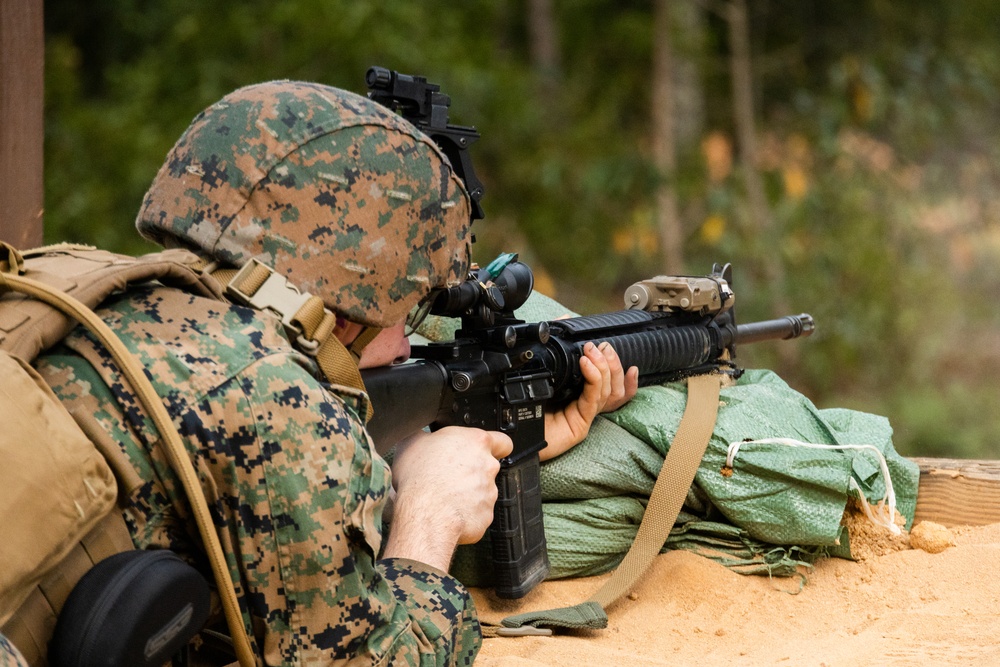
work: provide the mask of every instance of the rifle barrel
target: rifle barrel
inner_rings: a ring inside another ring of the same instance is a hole
[[[764,321],[737,325],[737,344],[753,343],[766,340],[789,339],[811,335],[815,329],[815,324],[811,315],[803,313],[803,314]]]

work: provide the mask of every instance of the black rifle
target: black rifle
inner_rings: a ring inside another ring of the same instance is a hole
[[[564,403],[579,395],[584,383],[579,364],[585,342],[610,342],[626,368],[638,366],[641,386],[677,380],[712,370],[739,376],[741,372],[733,363],[737,343],[808,336],[814,329],[812,317],[806,314],[744,325],[735,325],[730,266],[715,266],[710,277],[662,276],[632,285],[624,296],[629,310],[530,324],[513,316],[533,289],[531,269],[508,254],[483,269],[474,267],[466,283],[437,293],[430,303],[431,314],[461,317],[462,325],[454,340],[412,347],[412,356],[420,361],[362,372],[376,415],[367,427],[380,451],[428,425],[434,428],[456,425],[506,432],[515,444],[511,455],[502,460],[497,480],[499,493],[490,533],[496,594],[504,598],[520,598],[546,577],[549,567],[542,521],[538,452],[545,447],[544,410]]]

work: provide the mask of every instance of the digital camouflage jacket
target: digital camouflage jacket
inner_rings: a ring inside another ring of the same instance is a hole
[[[6,637],[0,634],[0,667],[28,667],[27,662],[15,646],[12,645]]]
[[[291,348],[276,318],[168,288],[146,286],[106,300],[98,313],[141,361],[185,441],[210,504],[255,650],[267,665],[345,664],[412,665],[471,665],[482,638],[468,591],[449,575],[421,563],[399,559],[380,559],[382,512],[390,484],[389,466],[375,453],[358,415],[366,413],[366,397],[357,391],[318,382],[312,360]],[[126,520],[137,548],[169,548],[208,573],[194,520],[179,484],[158,445],[156,431],[118,375],[104,349],[79,328],[38,362],[38,369],[68,408],[93,415],[100,426],[121,446],[138,475],[127,487]]]

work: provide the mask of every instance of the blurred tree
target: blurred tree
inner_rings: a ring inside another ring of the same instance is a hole
[[[559,50],[558,30],[554,14],[552,0],[528,0],[528,12],[527,19],[530,36],[530,48],[532,67],[538,81],[539,101],[550,108],[559,95],[559,82],[562,77]]]
[[[453,121],[480,128],[475,167],[486,185],[486,220],[477,224],[477,260],[488,261],[498,250],[520,250],[545,277],[546,289],[580,312],[619,307],[621,290],[631,281],[681,265],[701,274],[717,260],[736,264],[740,319],[751,320],[794,309],[814,312],[819,333],[804,342],[748,348],[743,361],[775,367],[818,402],[885,412],[897,426],[901,448],[935,446],[950,415],[956,430],[950,437],[961,451],[998,454],[1000,422],[985,408],[1000,361],[990,342],[1000,320],[995,294],[1000,287],[1000,58],[996,51],[1000,6],[987,0],[898,2],[862,0],[848,6],[816,0],[690,0],[668,3],[658,0],[489,0],[359,3],[342,0],[158,0],[106,0],[91,7],[69,0],[46,0],[46,239],[88,242],[131,253],[146,250],[131,228],[135,212],[165,153],[197,112],[237,86],[278,77],[309,79],[361,91],[366,67],[376,64],[427,76],[453,97]],[[657,215],[672,208],[664,193],[671,194],[680,226],[663,240]],[[778,359],[776,349],[799,350],[798,360]]]
[[[672,42],[672,8],[677,4],[669,0],[654,0],[653,62],[652,73],[652,157],[659,181],[656,191],[655,204],[658,231],[664,273],[684,274],[683,234],[683,224],[679,215],[675,186],[677,161],[675,135],[675,67]]]

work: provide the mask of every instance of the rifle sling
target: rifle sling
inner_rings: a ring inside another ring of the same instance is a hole
[[[501,620],[501,627],[483,626],[484,636],[514,636],[550,634],[552,627],[598,629],[607,627],[606,609],[635,587],[663,546],[677,518],[713,432],[718,411],[722,375],[708,374],[688,378],[688,400],[679,426],[652,491],[635,539],[620,565],[606,582],[589,599],[575,606],[512,615]]]

